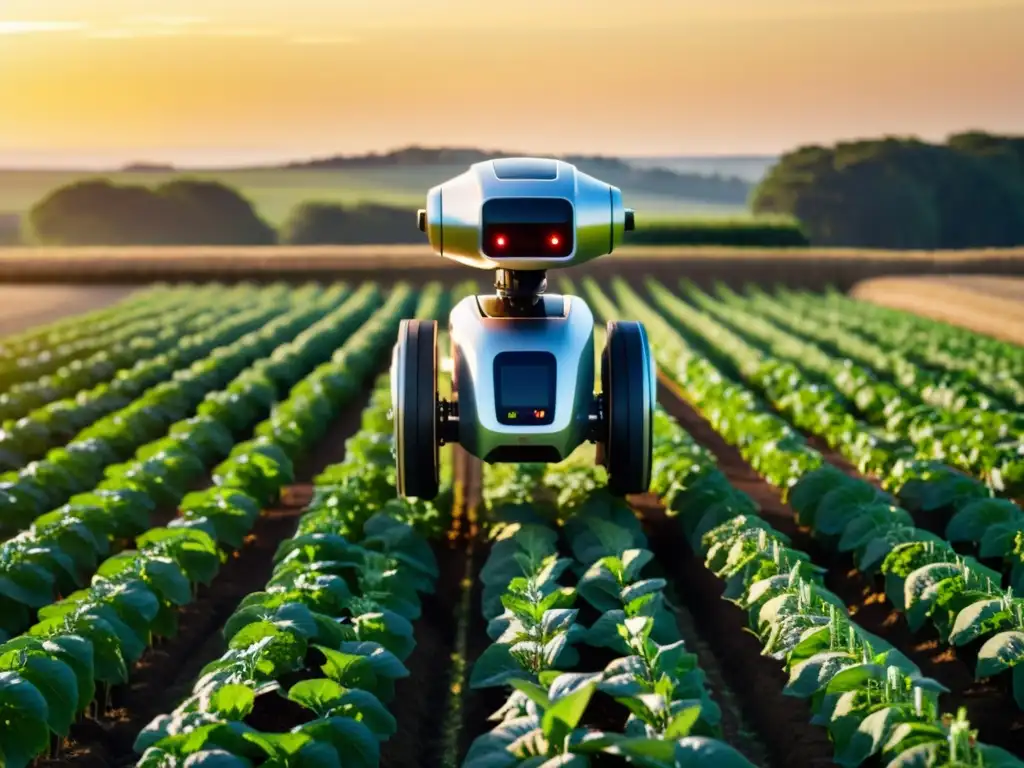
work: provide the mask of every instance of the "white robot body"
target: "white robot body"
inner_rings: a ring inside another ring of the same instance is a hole
[[[561,461],[586,440],[591,428],[594,377],[593,316],[588,306],[578,297],[544,295],[544,316],[528,319],[512,318],[488,314],[488,296],[465,297],[450,313],[450,333],[458,409],[458,443],[470,453],[486,461]]]
[[[494,270],[496,294],[468,297],[453,308],[448,318],[453,366],[453,395],[450,401],[439,400],[437,385],[437,321],[402,320],[392,359],[392,388],[398,492],[403,496],[431,498],[439,491],[439,445],[455,442],[485,462],[559,462],[585,441],[597,442],[613,493],[644,493],[650,484],[653,411],[656,403],[655,368],[642,324],[628,321],[610,323],[601,365],[601,392],[594,393],[594,317],[588,306],[578,297],[546,294],[546,270],[576,265],[611,252],[634,226],[633,211],[623,208],[621,192],[562,161],[539,158],[507,158],[474,164],[468,171],[428,191],[426,208],[417,212],[418,224],[437,254],[471,267]]]

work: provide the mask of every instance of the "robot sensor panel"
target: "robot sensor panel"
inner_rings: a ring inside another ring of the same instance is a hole
[[[523,426],[546,425],[553,423],[555,417],[557,361],[551,352],[524,351],[520,352],[502,352],[496,355],[494,361],[495,394],[497,419],[502,425],[519,425]]]
[[[486,256],[497,258],[565,257],[573,252],[575,237],[572,203],[562,198],[498,198],[484,202],[482,208],[482,248]]]

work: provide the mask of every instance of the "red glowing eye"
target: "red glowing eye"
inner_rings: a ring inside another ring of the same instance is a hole
[[[553,246],[557,246],[560,242],[560,238],[556,235],[552,235],[549,240],[550,244]]]
[[[495,244],[499,247],[504,247],[506,244],[506,238],[502,235],[498,235],[495,240]]]

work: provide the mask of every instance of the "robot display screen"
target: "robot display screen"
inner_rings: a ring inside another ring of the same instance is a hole
[[[508,425],[542,425],[551,423],[554,417],[556,360],[550,352],[506,352],[496,355],[494,369],[497,416],[500,423]]]
[[[483,253],[490,258],[520,258],[567,257],[573,252],[575,231],[572,205],[568,200],[560,198],[497,198],[488,200],[482,205]]]

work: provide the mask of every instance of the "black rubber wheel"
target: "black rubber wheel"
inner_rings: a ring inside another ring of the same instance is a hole
[[[391,373],[392,403],[397,474],[396,483],[399,496],[432,499],[438,495],[439,487],[438,397],[437,372],[437,347],[438,329],[436,321],[402,320],[400,326],[398,339],[393,351]]]
[[[654,410],[656,402],[656,386],[653,359],[643,325],[632,320],[607,323],[607,339],[601,362],[601,377],[605,406],[606,433],[604,444],[599,446],[600,461],[607,468],[609,491],[618,495],[646,493],[650,485]]]

